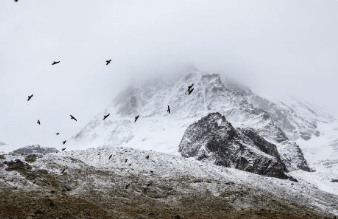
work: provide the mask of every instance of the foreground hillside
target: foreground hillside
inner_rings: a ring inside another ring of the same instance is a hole
[[[304,218],[331,218],[338,213],[338,196],[324,192],[301,180],[297,182],[258,175],[230,168],[219,166],[189,158],[151,151],[142,151],[130,148],[111,148],[104,147],[99,148],[35,156],[5,155],[1,161],[0,168],[0,213],[1,218],[14,218],[15,214],[19,218],[159,218]]]

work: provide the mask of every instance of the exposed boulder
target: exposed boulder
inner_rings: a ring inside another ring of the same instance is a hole
[[[30,154],[25,157],[25,161],[31,163],[35,162],[37,159],[37,155],[33,154]]]
[[[208,160],[218,165],[229,167],[233,167],[242,170],[262,175],[270,176],[284,179],[288,178],[285,174],[286,168],[280,157],[276,146],[268,142],[251,129],[235,129],[220,113],[216,112],[217,113],[212,113],[189,126],[186,130],[179,146],[179,151],[183,157],[194,157],[199,160]]]
[[[5,163],[8,167],[7,166],[6,171],[24,171],[31,170],[32,168],[29,164],[25,163],[24,164],[21,160],[17,159],[14,161],[10,161],[6,162],[5,160],[4,165]]]

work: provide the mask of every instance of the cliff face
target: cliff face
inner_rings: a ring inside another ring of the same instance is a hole
[[[251,129],[236,129],[219,113],[212,113],[189,126],[186,130],[179,146],[179,151],[183,157],[194,157],[199,160],[207,160],[212,162],[217,165],[228,167],[233,167],[242,170],[262,175],[270,176],[284,179],[288,177],[285,175],[286,167],[282,161],[275,145],[268,142]]]

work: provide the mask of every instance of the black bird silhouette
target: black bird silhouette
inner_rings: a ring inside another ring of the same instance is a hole
[[[40,121],[38,119],[37,124],[41,125]]]
[[[61,143],[65,144],[66,142],[66,140]]]
[[[167,112],[170,113],[170,106],[168,104],[168,107]]]
[[[33,96],[33,94],[29,96],[28,97],[27,101],[31,101],[30,100]]]
[[[63,151],[67,148],[62,148],[62,152]]]
[[[18,0],[13,0],[16,2],[18,2]]]
[[[192,88],[194,84],[193,84],[189,86],[188,87],[188,91]]]
[[[149,155],[148,156],[147,154],[146,159],[149,159]]]
[[[56,133],[56,135],[59,135],[59,133]]]
[[[129,159],[125,159],[125,162],[129,161],[127,160]]]
[[[136,122],[138,120],[139,116],[139,115],[135,117],[135,121],[133,122]]]
[[[111,159],[112,155],[111,156],[110,154],[109,159]]]
[[[189,94],[187,95],[190,95],[194,89],[193,87],[191,90],[188,90]]]
[[[76,121],[78,120],[74,117],[75,116],[70,115],[71,119],[75,120]]]
[[[61,62],[59,61],[53,61],[52,65],[59,64]]]
[[[66,169],[67,168],[64,168],[61,173],[63,173]]]
[[[106,65],[109,65],[111,61],[111,58],[110,60],[106,60]]]
[[[109,118],[110,113],[106,115],[105,115],[103,119],[104,121],[108,116]]]

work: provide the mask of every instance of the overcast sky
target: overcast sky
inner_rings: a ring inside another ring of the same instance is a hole
[[[118,91],[126,87],[131,80],[137,80],[153,73],[169,72],[170,67],[184,63],[191,63],[201,70],[227,74],[237,78],[250,86],[253,91],[265,94],[290,94],[321,107],[325,111],[338,118],[338,0],[172,0],[168,1],[128,0],[20,0],[16,3],[12,0],[0,0],[0,141],[15,145],[24,145],[38,143],[48,146],[55,146],[74,135],[94,116],[103,110],[112,100]],[[78,122],[69,120],[69,113],[78,117]],[[105,66],[105,59],[113,59],[111,65]],[[61,61],[60,65],[50,66],[53,60]],[[25,101],[30,94],[35,94],[30,102]],[[38,118],[42,122],[41,127],[36,124]],[[56,136],[55,132],[60,132],[60,136]]]

